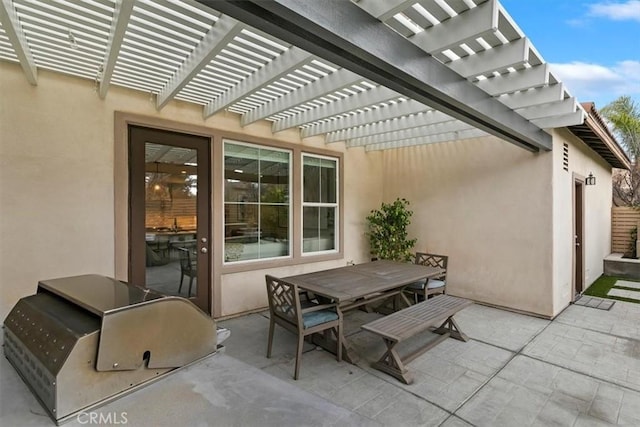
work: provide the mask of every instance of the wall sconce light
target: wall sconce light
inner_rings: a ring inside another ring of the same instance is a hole
[[[596,179],[591,172],[585,180],[585,185],[595,185],[596,183]]]

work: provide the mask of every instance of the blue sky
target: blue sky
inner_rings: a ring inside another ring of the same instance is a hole
[[[640,104],[640,0],[500,0],[503,7],[532,42],[545,61],[551,64],[553,73],[563,81],[569,92],[581,102],[594,101],[597,108],[601,108],[621,95],[629,95]]]

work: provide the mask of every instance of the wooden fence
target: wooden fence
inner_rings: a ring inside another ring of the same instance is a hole
[[[630,251],[631,238],[630,233],[633,228],[639,225],[640,219],[640,209],[637,209],[629,207],[612,207],[612,253],[624,253]]]
[[[173,200],[165,201],[146,201],[146,216],[145,223],[146,227],[172,227],[175,221],[180,228],[195,228],[196,220],[196,198],[174,198]]]

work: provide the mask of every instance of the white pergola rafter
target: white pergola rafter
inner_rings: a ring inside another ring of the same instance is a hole
[[[28,44],[27,39],[22,28],[15,8],[11,0],[0,0],[0,22],[12,46],[25,75],[26,78],[31,85],[37,85],[37,67]]]
[[[291,47],[279,56],[247,78],[243,80],[237,85],[206,105],[204,109],[204,117],[206,118],[255,93],[290,73],[313,61],[314,57],[301,49],[295,47]]]
[[[513,72],[503,76],[493,77],[478,81],[476,85],[492,96],[495,96],[507,93],[524,90],[531,88],[544,86],[549,84],[553,84],[558,82],[549,71],[547,63],[536,66],[519,71]]]
[[[222,15],[176,71],[165,85],[158,95],[156,108],[159,110],[163,107],[183,88],[208,64],[240,33],[245,26],[244,24],[226,15]]]
[[[19,61],[30,84],[37,84],[37,67],[99,80],[98,94],[104,99],[110,83],[155,94],[158,110],[174,99],[202,105],[204,119],[224,110],[238,115],[242,126],[261,120],[272,121],[272,132],[299,127],[301,138],[323,135],[326,143],[345,141],[348,147],[364,146],[369,150],[445,141],[447,137],[459,138],[475,127],[532,151],[550,149],[549,135],[540,128],[573,126],[584,121],[584,112],[552,73],[547,64],[497,0],[315,0],[309,3],[296,0],[195,1],[157,0],[96,0],[89,2],[34,2],[30,0],[0,0],[0,17],[7,48],[0,50],[0,59]]]
[[[105,98],[107,93],[119,54],[121,46],[136,0],[116,0],[113,17],[106,51],[102,65],[100,69],[100,82],[98,92],[101,99]]]
[[[328,132],[324,140],[329,143],[345,140],[351,140],[410,129],[424,127],[454,120],[450,116],[435,110],[429,110],[427,111],[421,111],[415,114],[401,116],[395,118],[341,130],[329,133]]]
[[[399,141],[420,138],[426,135],[438,135],[453,132],[459,132],[465,130],[475,129],[474,127],[458,120],[450,120],[448,121],[430,125],[400,130],[372,135],[358,138],[348,139],[346,143],[347,147],[351,147],[364,146],[394,141]]]
[[[400,102],[396,102],[381,108],[374,108],[360,113],[316,123],[310,125],[302,128],[301,135],[304,138],[359,127],[369,124],[400,117],[409,116],[420,112],[432,110],[431,108],[415,100],[408,100]],[[346,139],[341,137],[339,140]]]
[[[569,96],[563,88],[556,85],[558,81],[549,71],[542,58],[497,0],[489,0],[469,9],[450,17],[449,12],[444,12],[441,3],[392,0],[359,0],[358,6],[405,35],[414,44],[442,61],[452,70],[472,81],[478,86],[529,120],[541,120],[543,115],[552,116],[556,114],[564,117],[563,124],[569,117],[581,117],[580,114],[570,114],[579,109],[577,102],[565,101]],[[414,21],[418,26],[424,26],[422,31],[412,28],[399,26],[398,13]],[[440,23],[435,23],[419,14],[415,8],[416,3],[419,7],[430,6],[427,11]],[[484,40],[482,46],[478,39]]]
[[[473,43],[476,39],[493,36],[499,28],[499,8],[496,0],[490,0],[438,24],[428,28],[408,38],[412,43],[431,55],[438,54],[447,49],[456,49],[463,43]],[[368,12],[367,5],[371,3],[387,4],[387,0],[362,0],[356,4]]]
[[[535,124],[541,128],[556,128],[563,127],[572,126],[576,123],[583,123],[586,117],[586,112],[582,108],[578,108],[575,112],[557,116],[551,116],[530,120]]]
[[[365,148],[366,151],[376,151],[400,148],[436,143],[462,140],[487,136],[489,134],[479,129],[472,128],[470,129],[452,132],[409,139],[398,141],[366,145]]]
[[[532,106],[515,110],[517,112],[522,116],[529,120],[533,120],[538,119],[555,116],[559,116],[574,113],[579,107],[576,98],[570,97],[557,102]]]
[[[396,14],[401,12],[415,4],[417,0],[358,0],[360,7],[364,9],[373,16],[384,22],[390,19]]]
[[[557,83],[537,88],[533,88],[522,91],[499,95],[498,98],[502,103],[514,109],[527,107],[554,102],[561,101],[569,96],[562,83]]]
[[[313,100],[363,81],[363,77],[342,68],[302,87],[266,103],[244,114],[241,119],[241,125],[244,126],[259,120],[267,118]]]
[[[475,78],[476,76],[490,73],[501,70],[505,70],[511,67],[520,67],[527,64],[539,65],[541,62],[532,49],[528,39],[522,37],[522,39],[487,50],[474,55],[470,55],[447,63],[448,66],[462,76],[469,79]]]
[[[278,132],[290,128],[297,127],[327,118],[350,112],[357,109],[367,107],[387,101],[399,98],[400,96],[397,92],[382,86],[378,86],[368,90],[354,94],[342,99],[327,103],[321,106],[283,118],[274,122],[272,128],[272,132]]]
[[[456,59],[483,50],[521,38],[523,34],[504,13],[497,0],[490,0],[475,7],[467,1],[458,4],[460,13],[452,9],[447,0],[421,0],[419,3],[437,3],[442,7],[438,22],[423,19],[421,23],[411,22],[408,17],[418,3],[375,0],[362,0],[355,3],[339,0],[319,0],[301,3],[295,0],[250,0],[243,2],[215,2],[211,0],[198,0],[292,44],[299,46],[335,64],[356,72],[371,81],[394,90],[399,94],[420,101],[461,120],[524,148],[534,151],[551,149],[550,136],[528,121],[478,88],[475,83],[464,78],[444,64],[444,58]],[[388,14],[399,13],[384,22],[367,12],[367,3],[399,8]],[[312,122],[300,120],[296,125],[304,127]],[[391,22],[396,22],[407,27],[405,31]],[[396,31],[389,31],[391,25]],[[400,12],[403,6],[409,7]]]

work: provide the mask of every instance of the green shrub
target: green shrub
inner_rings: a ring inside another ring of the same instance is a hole
[[[410,224],[410,219],[413,213],[412,211],[408,209],[409,201],[402,199],[397,199],[392,203],[382,203],[380,210],[372,210],[370,214],[366,218],[368,222],[368,235],[371,255],[378,258],[399,261],[409,261],[412,256],[412,251],[417,239],[408,239],[407,229]]]

